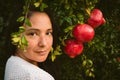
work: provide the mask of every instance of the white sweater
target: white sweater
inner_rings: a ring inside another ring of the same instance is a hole
[[[30,63],[19,57],[15,56],[11,56],[8,60],[6,64],[5,75],[4,80],[54,80],[54,78],[48,73],[42,69]]]

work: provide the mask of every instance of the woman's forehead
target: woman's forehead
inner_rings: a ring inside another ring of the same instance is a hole
[[[29,19],[31,23],[32,26],[31,27],[26,25],[25,24],[26,31],[32,31],[30,30],[41,31],[45,31],[52,30],[52,24],[49,17],[46,13],[42,12],[37,12],[33,13]]]
[[[35,13],[32,17],[31,15],[30,22],[33,24],[42,24],[51,25],[51,23],[50,19],[48,15],[44,13]]]
[[[34,19],[39,19],[37,18],[41,19],[45,18],[50,19],[48,15],[46,13],[42,12],[36,12],[34,13],[33,13],[29,19],[31,20]]]

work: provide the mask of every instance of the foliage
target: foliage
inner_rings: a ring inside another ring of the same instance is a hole
[[[54,0],[52,3],[52,1],[48,3],[49,9],[51,9],[52,12],[54,12],[53,15],[55,17],[55,21],[58,21],[54,23],[57,23],[57,26],[60,26],[57,28],[60,28],[61,33],[59,39],[60,43],[59,44],[61,48],[60,52],[58,52],[64,55],[63,48],[65,44],[64,43],[65,40],[68,39],[73,38],[72,31],[73,28],[75,24],[79,23],[81,24],[87,22],[87,20],[86,20],[89,16],[91,10],[95,7],[95,3],[99,2],[96,0],[97,1],[84,0],[86,1],[82,0],[71,0],[73,1],[67,0],[57,0],[59,1]],[[79,69],[82,70],[84,70],[84,74],[87,76],[92,77],[94,77],[93,70],[94,72],[93,64],[92,60],[86,57],[86,56],[83,52],[83,57],[81,54],[80,59],[80,60],[82,64],[80,65],[84,67]],[[70,71],[72,70],[67,70]],[[61,51],[62,49],[62,53]],[[68,73],[70,73],[69,71]],[[81,72],[80,74],[82,74]],[[75,80],[75,77],[74,78]]]
[[[59,53],[63,54],[62,55],[60,58],[62,66],[61,67],[61,72],[62,80],[83,80],[90,79],[104,80],[108,79],[110,80],[114,80],[118,79],[118,75],[114,75],[114,74],[117,70],[119,73],[119,62],[117,61],[117,57],[119,57],[120,48],[119,50],[119,48],[120,44],[116,44],[120,42],[119,41],[118,36],[119,38],[119,31],[116,26],[119,26],[119,24],[113,22],[113,19],[108,19],[108,17],[103,13],[103,14],[106,18],[106,24],[96,29],[95,28],[95,33],[96,33],[94,38],[92,41],[85,44],[83,45],[85,46],[84,51],[82,54],[74,59],[71,59],[66,56],[63,51],[64,44],[64,40],[73,38],[72,34],[72,30],[75,24],[80,23],[80,24],[85,23],[87,23],[87,18],[89,17],[90,11],[94,8],[98,8],[96,7],[98,3],[100,4],[98,0],[90,1],[92,0],[71,0],[73,1],[67,0],[54,0],[52,1],[46,1],[47,6],[48,4],[48,8],[53,14],[55,23],[60,32],[59,41],[60,49],[61,49]],[[115,15],[119,13],[119,11],[120,10],[116,9],[115,10],[115,14],[111,14],[114,15]],[[116,12],[116,10],[118,10],[118,12]],[[120,20],[116,20],[116,22],[118,21]],[[103,7],[102,5],[101,9]],[[110,67],[111,65],[112,67],[112,68]],[[109,14],[108,12],[107,15]],[[109,17],[111,16],[110,14]],[[74,67],[73,65],[74,63]],[[99,7],[100,9],[100,6]]]

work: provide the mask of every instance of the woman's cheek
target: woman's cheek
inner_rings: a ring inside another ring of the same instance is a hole
[[[49,41],[49,43],[52,48],[53,42],[53,37],[51,36],[52,37],[48,39]],[[51,40],[49,40],[49,39],[50,39]]]
[[[37,39],[28,39],[28,47],[31,48],[37,45]]]

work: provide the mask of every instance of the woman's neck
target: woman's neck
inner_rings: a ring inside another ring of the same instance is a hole
[[[38,62],[32,60],[28,58],[21,54],[24,52],[18,50],[16,54],[14,55],[17,56],[21,58],[30,63],[36,66],[38,66]]]

